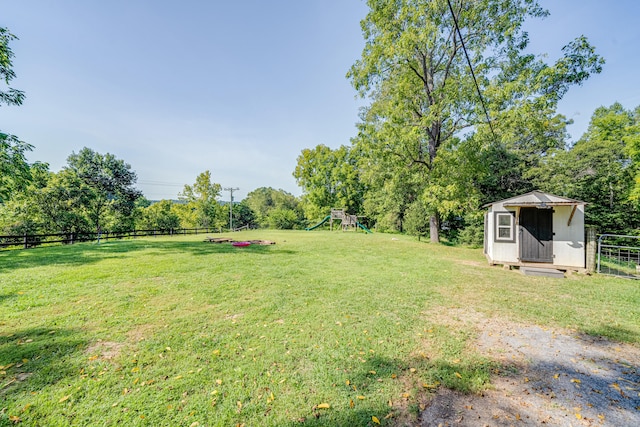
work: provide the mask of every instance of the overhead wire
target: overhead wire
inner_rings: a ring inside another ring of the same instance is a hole
[[[497,141],[497,139],[489,114],[483,97],[477,81],[473,67],[469,56],[459,27],[458,20],[451,4],[450,0],[447,0],[448,7],[452,15],[455,27],[459,37],[473,80],[482,106],[490,129],[495,141]]]

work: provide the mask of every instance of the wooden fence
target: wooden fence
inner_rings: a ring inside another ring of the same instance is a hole
[[[48,234],[36,234],[10,235],[0,235],[0,249],[25,249],[47,244],[71,244],[79,242],[96,241],[113,239],[136,238],[136,237],[198,234],[214,232],[216,231],[210,228],[178,228],[180,229],[150,230],[134,230],[115,232],[106,231],[101,233],[91,232],[58,233]]]

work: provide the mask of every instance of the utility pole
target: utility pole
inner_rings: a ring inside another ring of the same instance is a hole
[[[232,211],[233,205],[233,192],[239,190],[239,188],[234,188],[230,187],[228,188],[224,188],[225,191],[229,191],[230,193],[230,230],[233,231]]]

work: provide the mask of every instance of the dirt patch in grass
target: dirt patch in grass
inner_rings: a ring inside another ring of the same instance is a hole
[[[145,324],[143,325],[139,325],[132,329],[126,334],[129,341],[136,343],[143,341],[153,334],[158,327],[154,325]]]
[[[420,413],[418,426],[541,426],[623,426],[640,425],[640,348],[584,335],[575,331],[520,324],[497,318],[488,318],[476,312],[453,309],[446,313],[440,312],[437,318],[444,324],[456,326],[473,324],[478,333],[473,347],[482,355],[496,361],[502,368],[493,373],[491,388],[479,394],[464,394],[440,387]]]
[[[120,354],[124,344],[122,343],[106,341],[98,341],[86,349],[85,353],[91,357],[95,358],[99,358],[103,360],[111,360],[116,358]]]

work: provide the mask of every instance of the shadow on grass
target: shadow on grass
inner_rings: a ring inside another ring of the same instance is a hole
[[[551,363],[534,359],[529,366],[507,368],[507,370],[520,372],[507,374],[495,379],[494,389],[480,394],[467,394],[444,387],[438,389],[419,416],[417,426],[455,425],[464,426],[486,425],[499,426],[518,425],[528,427],[547,424],[564,426],[567,420],[578,419],[589,425],[593,423],[614,426],[640,425],[640,415],[637,385],[640,381],[638,368],[615,358],[603,357],[581,363]]]
[[[12,395],[28,391],[36,391],[48,385],[56,383],[71,375],[77,375],[77,367],[68,362],[69,358],[86,347],[86,342],[79,338],[81,332],[67,329],[28,328],[10,334],[0,335],[0,365],[6,373],[3,377],[0,386],[0,396],[10,400]]]
[[[99,244],[93,243],[86,243],[49,247],[42,247],[25,250],[0,251],[0,271],[55,265],[63,265],[67,266],[84,265],[108,259],[125,257],[139,251],[155,251],[159,253],[187,253],[197,256],[217,254],[246,254],[259,255],[286,254],[290,255],[295,253],[294,251],[281,249],[274,246],[253,245],[246,247],[235,247],[228,243],[216,244],[199,241],[174,241],[146,239],[130,240],[111,241]]]
[[[5,294],[0,294],[0,304],[4,303],[2,302],[4,301],[13,298],[15,298],[15,294],[13,293],[9,293]]]
[[[589,328],[583,331],[584,335],[583,339],[592,341],[593,345],[598,345],[604,343],[608,343],[607,345],[611,344],[606,341],[599,338],[604,337],[612,340],[621,342],[636,343],[640,342],[640,333],[621,327],[608,324],[602,324],[598,327]]]
[[[348,373],[349,382],[337,386],[349,388],[352,395],[353,407],[345,405],[340,406],[336,405],[326,410],[313,408],[285,426],[378,426],[414,425],[420,413],[419,408],[427,405],[437,388],[451,388],[462,396],[485,389],[489,380],[491,367],[498,365],[485,360],[475,359],[465,363],[451,363],[441,359],[431,359],[424,357],[415,357],[407,359],[401,359],[373,356],[360,366],[357,371]],[[357,400],[356,395],[375,396],[381,382],[395,382],[399,385],[400,393],[381,399]],[[425,426],[438,425],[426,423]],[[375,422],[373,416],[379,423]]]
[[[172,242],[164,241],[152,246],[154,248],[163,251],[168,251],[187,252],[196,255],[223,254],[241,254],[245,253],[259,255],[286,254],[295,254],[295,251],[280,248],[275,245],[258,245],[254,244],[244,247],[235,247],[228,243],[187,242]]]
[[[393,425],[393,418],[390,423],[383,417],[390,412],[389,408],[383,405],[371,406],[361,409],[350,408],[344,410],[328,409],[322,409],[311,411],[309,415],[301,417],[286,424],[282,424],[283,427],[312,427],[361,426]],[[372,417],[376,417],[380,424],[374,423]]]

